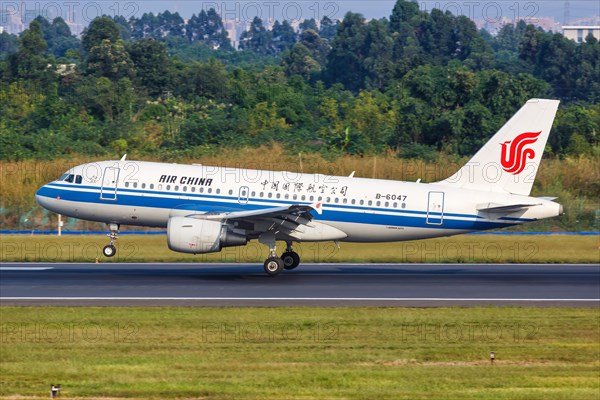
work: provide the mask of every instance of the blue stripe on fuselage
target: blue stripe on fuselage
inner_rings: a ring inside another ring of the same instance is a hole
[[[55,199],[59,196],[62,200],[78,202],[169,209],[176,209],[203,212],[230,212],[246,210],[257,210],[266,208],[261,204],[252,204],[252,202],[271,203],[275,206],[298,204],[311,204],[305,201],[262,199],[249,199],[248,204],[241,204],[237,202],[237,197],[206,194],[178,193],[124,189],[117,189],[117,200],[101,200],[99,187],[79,186],[73,188],[63,185],[49,184],[39,189],[37,195]],[[470,230],[482,230],[507,227],[525,221],[525,219],[497,222],[486,220],[480,216],[476,215],[444,213],[444,220],[442,225],[434,225],[426,224],[426,212],[411,210],[395,210],[391,209],[362,207],[333,204],[326,204],[323,211],[323,215],[316,215],[315,220],[407,227]],[[475,220],[457,220],[452,217],[472,218]],[[430,217],[439,218],[440,213],[430,213]],[[328,206],[347,210],[349,211],[327,209]],[[76,190],[71,189],[82,189],[93,190],[93,192]],[[383,214],[377,212],[395,213],[397,215]],[[159,197],[155,195],[166,195],[174,197]],[[186,197],[184,200],[173,196]],[[400,214],[415,214],[409,216]]]

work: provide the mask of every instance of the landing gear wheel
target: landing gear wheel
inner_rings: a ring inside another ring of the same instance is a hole
[[[110,244],[111,245],[106,245],[103,249],[103,254],[107,257],[113,257],[116,253],[116,248],[114,245]]]
[[[300,261],[300,257],[299,256],[296,252],[291,251],[287,251],[282,254],[281,258],[283,262],[284,266],[284,269],[289,270],[291,270],[295,268],[299,265]]]
[[[270,257],[265,261],[264,265],[264,269],[266,273],[270,276],[274,276],[280,273],[284,268],[284,264],[281,258],[275,257]]]

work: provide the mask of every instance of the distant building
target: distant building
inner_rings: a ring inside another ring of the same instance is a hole
[[[526,24],[530,24],[541,28],[545,31],[560,32],[562,26],[555,19],[554,17],[527,17],[521,18]],[[503,26],[510,24],[515,25],[517,24],[518,20],[503,17],[498,20],[488,21],[479,20],[475,21],[477,28],[486,30],[493,35],[497,35]]]
[[[78,37],[80,37],[83,32],[84,28],[85,28],[83,24],[81,24],[77,23],[72,20],[68,21],[66,21],[66,23],[70,29],[72,35],[74,35]]]
[[[27,28],[21,21],[20,17],[15,13],[14,14],[8,13],[0,9],[0,24],[3,30],[10,34],[14,34],[17,35]]]
[[[560,32],[561,28],[561,24],[556,21],[554,17],[525,17],[523,19],[527,25],[531,24],[537,27],[544,29],[544,31],[548,32],[552,31],[553,32]]]
[[[584,42],[587,36],[591,34],[598,40],[600,40],[600,26],[581,26],[563,26],[563,35],[567,38],[573,40],[578,43]]]

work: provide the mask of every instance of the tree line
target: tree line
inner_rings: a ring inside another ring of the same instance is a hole
[[[163,159],[214,152],[225,146],[252,146],[276,140],[297,151],[318,151],[329,154],[362,154],[394,151],[404,157],[433,158],[439,151],[462,156],[472,154],[530,97],[560,98],[563,102],[546,151],[559,156],[598,153],[596,133],[600,126],[600,43],[590,35],[579,45],[557,33],[547,32],[523,22],[504,26],[496,37],[478,29],[470,19],[435,9],[430,13],[421,11],[415,1],[398,0],[389,18],[366,20],[361,14],[347,13],[342,20],[304,20],[297,31],[286,21],[276,21],[269,29],[258,16],[240,38],[239,50],[234,49],[220,16],[213,9],[195,14],[186,22],[176,13],[143,14],[140,18],[100,17],[92,21],[78,40],[63,20],[37,17],[19,37],[5,33],[0,35],[0,159],[52,158],[71,154],[100,155],[126,152]]]

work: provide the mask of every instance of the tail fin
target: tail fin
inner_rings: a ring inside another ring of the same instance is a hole
[[[455,174],[438,184],[447,186],[460,187],[478,190],[500,192],[523,195],[529,195],[537,172],[559,103],[559,100],[531,99],[474,155],[472,159]]]

